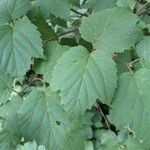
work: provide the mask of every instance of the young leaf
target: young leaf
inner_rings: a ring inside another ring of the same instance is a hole
[[[25,74],[25,73],[30,67],[31,62],[32,64],[31,57],[37,57],[35,58],[41,57],[42,59],[43,55],[42,43],[41,41],[39,32],[37,31],[35,26],[29,21],[27,17],[24,17],[24,18],[17,20],[12,26],[6,25],[0,25],[0,46],[1,44],[0,51],[0,67],[8,73],[9,73],[13,76],[15,76],[19,77]]]
[[[101,101],[102,102],[106,104],[110,104],[112,98],[116,87],[116,82],[117,80],[115,64],[111,58],[111,56],[101,51],[94,51],[93,53],[89,54],[87,50],[83,47],[82,46],[78,46],[78,47],[71,48],[71,49],[64,53],[60,59],[59,58],[52,74],[51,86],[54,91],[58,91],[60,90],[61,101],[65,109],[69,112],[71,116],[76,116],[85,112],[86,109],[90,109],[93,104],[95,104],[96,99],[100,99]]]
[[[45,47],[45,54],[46,58],[45,60],[37,59],[35,62],[34,69],[35,69],[37,73],[42,74],[43,74],[44,80],[50,83],[51,79],[51,75],[53,70],[54,65],[55,66],[57,59],[61,57],[63,53],[69,49],[69,47],[67,46],[62,46],[57,42],[52,42],[48,43]]]
[[[42,12],[45,17],[48,18],[50,13],[54,14],[56,16],[66,20],[69,20],[70,18],[69,13],[70,15],[69,5],[66,1],[62,0],[39,0],[39,5]]]
[[[150,141],[149,139],[150,133],[146,131],[148,131],[150,124],[149,119],[150,104],[149,106],[150,91],[149,93],[150,85],[150,70],[144,68],[139,70],[134,74],[136,75],[132,75],[129,73],[125,73],[120,76],[119,83],[118,92],[117,90],[116,95],[113,102],[111,111],[110,112],[110,119],[113,124],[119,129],[126,126],[132,130],[135,134],[137,139],[141,140],[145,145],[145,147],[150,148]]]
[[[6,74],[5,72],[1,70],[0,73],[0,106],[3,102],[4,103],[8,101],[8,98],[10,98],[12,92],[13,82],[14,79],[9,75],[11,74]]]
[[[126,49],[128,49],[132,46],[138,41],[139,41],[142,35],[141,29],[137,27],[138,17],[127,10],[122,8],[116,7],[115,8],[109,9],[104,10],[94,14],[83,20],[81,24],[80,32],[85,40],[92,42],[95,48],[100,50],[110,52],[110,53],[115,52],[122,52]]]
[[[8,22],[16,19],[25,15],[30,8],[30,0],[0,0],[0,19],[1,23],[4,22]]]

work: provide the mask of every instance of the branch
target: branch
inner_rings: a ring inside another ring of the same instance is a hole
[[[132,64],[134,64],[138,62],[138,60],[139,62],[141,58],[137,58],[139,59],[136,59],[133,61],[127,64],[131,67],[134,65]]]
[[[136,62],[140,61],[141,58],[139,58],[127,64],[127,66],[129,70],[133,75],[134,73],[131,68],[133,67],[133,64],[138,63]]]
[[[149,10],[150,12],[150,3],[146,3],[141,9],[138,9],[140,10],[135,13],[139,16],[144,14],[148,12]]]
[[[20,95],[22,95],[27,88],[31,85],[35,78],[36,78],[37,74],[34,75],[34,76],[28,84],[19,94]]]
[[[86,16],[84,17],[88,17],[88,14],[84,13],[82,13],[74,9],[70,9],[71,11],[81,16],[81,17]]]
[[[107,118],[103,112],[101,108],[97,102],[97,108],[96,106],[97,109],[101,114],[104,119],[105,122],[108,129],[112,135],[116,140],[118,142],[119,144],[119,142],[114,132],[111,130],[108,119]]]
[[[71,33],[78,32],[79,31],[78,28],[74,28],[76,29],[72,29],[59,34],[55,36],[43,41],[44,44],[49,42],[55,40],[60,37]]]

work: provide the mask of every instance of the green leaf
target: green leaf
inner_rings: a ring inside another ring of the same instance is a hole
[[[95,145],[96,149],[97,150],[112,150],[110,149],[117,150],[144,150],[144,149],[140,143],[131,136],[128,136],[127,140],[122,143],[119,143],[118,139],[117,138],[119,137],[115,136],[116,135],[112,132],[108,131],[103,131],[103,132],[100,130],[95,131],[97,132],[96,135],[97,141]]]
[[[10,98],[12,91],[13,83],[14,79],[9,75],[11,74],[6,74],[5,72],[1,70],[0,73],[0,106],[3,102],[4,103],[8,101],[8,98]]]
[[[126,145],[126,149],[131,150],[146,150],[136,139],[131,136],[129,136],[126,141],[125,143]]]
[[[85,150],[94,150],[94,147],[92,142],[91,141],[87,141],[86,143]]]
[[[79,128],[79,127],[77,128],[76,129],[71,131],[68,135],[65,140],[65,143],[61,145],[61,146],[60,150],[78,150],[76,149],[80,150],[84,150],[85,146],[85,143],[84,130]]]
[[[131,62],[132,62],[132,54],[130,50],[126,50],[122,53],[116,54],[116,56],[114,56],[114,59],[117,65],[118,73],[119,74],[123,73],[124,72],[128,72],[129,70],[127,64]]]
[[[68,20],[70,19],[70,15],[69,17],[70,12],[69,7],[70,7],[68,3],[66,1],[62,0],[39,0],[39,5],[42,12],[45,17],[48,18],[50,13],[54,14],[54,15],[63,19]]]
[[[31,140],[35,139],[38,144],[44,145],[47,150],[62,150],[62,148],[67,141],[64,140],[69,136],[70,126],[70,122],[68,118],[68,117],[59,104],[59,97],[54,93],[50,91],[45,92],[36,90],[38,91],[33,91],[25,100],[22,105],[20,110],[19,111],[20,116],[21,114],[22,122],[22,132],[24,137],[30,140]],[[66,145],[66,147],[69,146],[70,145]]]
[[[8,25],[0,25],[0,43],[1,47],[0,48],[0,67],[8,73],[9,73],[13,76],[15,76],[19,77],[25,74],[28,69],[30,68],[30,64],[32,63],[31,58],[33,57],[37,57],[35,58],[41,57],[42,59],[43,55],[42,43],[41,41],[39,32],[37,31],[35,26],[28,20],[29,19],[25,17],[21,19],[20,19],[10,26]]]
[[[101,130],[96,130],[95,133],[96,142],[95,145],[96,150],[111,150],[109,149],[117,150],[121,150],[121,146],[120,148],[121,144],[119,142],[118,144],[117,138],[113,132]]]
[[[113,52],[122,52],[126,49],[128,49],[132,46],[138,41],[139,41],[142,35],[140,28],[137,27],[138,17],[127,10],[122,8],[116,7],[115,8],[109,9],[104,10],[94,14],[83,20],[81,24],[80,33],[81,33],[83,38],[88,41],[93,43],[93,46],[97,49],[105,51],[112,53]]]
[[[137,48],[136,51],[139,56],[144,59],[145,62],[150,64],[150,37],[146,37],[145,35],[144,39],[139,42],[136,47]]]
[[[150,137],[150,133],[148,132],[150,124],[149,119],[149,115],[150,107],[149,103],[150,93],[149,91],[150,87],[150,70],[144,68],[139,70],[133,75],[129,73],[125,73],[120,76],[119,82],[118,89],[115,96],[110,113],[110,121],[119,129],[126,126],[132,130],[135,134],[137,139],[141,140],[144,145],[145,143],[145,147],[146,147],[150,148],[150,141],[148,137]]]
[[[116,4],[117,0],[93,0],[95,1],[91,0],[87,0],[84,5],[86,7],[90,9],[91,7],[95,13],[96,12],[106,9],[111,8],[115,6],[116,6]]]
[[[38,1],[34,1],[31,3],[31,5],[32,3],[31,8],[27,15],[33,24],[37,26],[38,29],[41,34],[42,39],[45,40],[50,38],[56,36],[56,35],[53,28],[48,24],[50,23],[46,21],[43,16],[40,10],[38,5]]]
[[[66,0],[67,2],[74,6],[80,7],[80,0]]]
[[[45,54],[46,58],[45,60],[43,59],[44,60],[37,59],[35,62],[34,69],[35,69],[37,73],[42,74],[43,74],[44,80],[50,83],[51,79],[51,76],[53,71],[53,67],[55,66],[57,59],[61,57],[63,53],[69,49],[69,47],[67,46],[62,46],[57,42],[52,42],[48,43],[45,47]]]
[[[21,137],[20,136],[20,128],[18,124],[19,124],[19,117],[17,113],[18,109],[19,109],[22,102],[22,101],[21,97],[17,96],[18,97],[14,97],[4,105],[3,104],[0,108],[0,115],[1,119],[3,122],[3,126],[2,130],[0,134],[0,149],[3,150],[15,150],[16,146],[19,142]]]
[[[0,3],[0,19],[1,23],[4,22],[8,22],[16,19],[25,15],[30,8],[30,0],[1,0]]]
[[[33,142],[29,142],[25,143],[22,147],[22,145],[18,145],[16,149],[17,150],[46,150],[45,147],[40,145],[39,147],[35,141],[31,141]]]
[[[52,74],[51,87],[54,91],[58,91],[60,90],[61,101],[64,107],[69,113],[72,116],[77,116],[80,114],[84,113],[86,109],[90,109],[97,99],[100,99],[102,103],[109,104],[110,104],[112,98],[116,87],[116,82],[117,80],[115,64],[111,58],[111,56],[101,51],[94,51],[93,53],[89,54],[87,50],[83,47],[82,46],[78,46],[78,47],[71,48],[71,49],[64,53],[60,59],[59,58]]]
[[[136,0],[118,0],[117,3],[117,5],[121,7],[125,7],[125,8],[133,10],[136,4]]]
[[[5,130],[6,131],[2,131],[0,134],[0,149],[3,150],[15,150],[16,146],[15,141],[14,143],[13,139],[9,133]]]
[[[22,103],[22,99],[23,100],[20,96],[15,96],[10,100],[12,101],[8,101],[4,106],[3,104],[0,108],[0,118],[1,116],[4,120],[3,124],[3,128],[8,131],[11,135],[12,137],[13,135],[13,140],[19,141],[21,137],[20,136],[20,131],[19,120],[20,122],[19,116],[17,112],[19,109]]]

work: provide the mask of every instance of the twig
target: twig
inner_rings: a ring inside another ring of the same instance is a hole
[[[147,3],[140,9],[138,9],[140,10],[135,13],[139,16],[144,14],[148,12],[149,10],[150,12],[150,3],[149,2]]]
[[[97,102],[97,107],[96,107],[101,114],[104,119],[105,122],[107,127],[110,132],[114,137],[117,141],[119,143],[120,143],[117,138],[114,132],[111,130],[108,119],[107,118],[103,112],[101,108]]]
[[[111,131],[112,132],[108,121],[106,116],[104,114],[100,106],[98,105],[100,104],[97,104],[97,108],[98,110],[101,114],[105,121],[106,125],[110,132]]]
[[[84,5],[85,4],[87,0],[83,0],[82,5]]]
[[[19,94],[21,93],[15,90],[13,88],[12,91],[18,94]]]
[[[46,91],[46,83],[43,79],[39,78],[34,78],[34,80],[38,80],[42,82],[44,86],[44,91]]]
[[[137,14],[138,16],[142,15],[148,12],[149,10],[150,12],[150,8],[148,8],[144,10],[140,12],[141,11],[137,12]]]
[[[81,17],[86,16],[84,17],[88,17],[88,14],[84,13],[82,13],[74,9],[70,9],[71,11],[81,16]]]
[[[59,34],[55,36],[43,41],[43,43],[45,43],[55,40],[60,37],[74,32],[78,32],[79,31],[78,28],[74,28],[76,29],[72,29]]]
[[[141,58],[137,58],[139,59],[136,59],[133,61],[127,64],[132,65],[138,62]]]
[[[134,66],[132,65],[136,63],[142,58],[139,58],[127,64],[127,66],[129,70],[133,75],[134,73],[131,68]]]
[[[28,84],[19,94],[20,95],[22,95],[25,90],[31,85],[35,78],[36,78],[37,74],[34,75],[34,76]]]
[[[130,65],[128,64],[127,63],[127,67],[130,73],[134,75],[134,72],[132,70]]]

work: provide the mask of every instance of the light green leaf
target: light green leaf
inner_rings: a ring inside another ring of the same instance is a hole
[[[116,6],[116,4],[117,0],[87,0],[84,5],[86,7],[90,9],[91,7],[95,13],[96,12],[109,8],[113,8],[112,7]]]
[[[5,130],[6,131],[2,131],[0,134],[0,150],[15,150],[16,146],[15,141],[14,143],[13,139],[9,133]]]
[[[8,101],[4,106],[3,104],[0,108],[0,117],[4,118],[3,128],[8,131],[11,135],[12,137],[13,135],[14,140],[18,141],[20,138],[20,130],[19,121],[19,117],[17,113],[17,112],[19,109],[22,103],[22,99],[23,100],[20,96],[15,96],[10,100],[12,101]]]
[[[16,149],[17,150],[46,150],[45,147],[40,145],[39,147],[35,141],[31,141],[33,142],[29,142],[25,143],[22,147],[22,145],[18,145]]]
[[[70,122],[68,118],[68,117],[59,104],[59,97],[54,93],[50,91],[45,92],[36,90],[38,91],[36,91],[32,92],[25,100],[19,111],[20,116],[21,114],[22,122],[22,132],[24,137],[31,140],[35,139],[38,144],[44,145],[47,150],[65,150],[61,148],[67,143],[70,130]],[[67,148],[71,145],[66,145]]]
[[[94,147],[92,142],[91,141],[87,141],[86,143],[85,150],[94,150]]]
[[[113,132],[101,130],[96,130],[95,132],[95,136],[96,140],[95,147],[96,150],[112,150],[110,149],[115,150],[121,150],[121,146],[120,148],[121,144],[119,142],[118,144],[117,138]]]
[[[66,0],[67,2],[74,6],[80,7],[80,0]]]
[[[90,54],[88,52],[84,47],[80,46],[76,47],[74,47],[64,53],[60,59],[59,58],[52,74],[51,87],[54,91],[58,91],[60,90],[61,101],[64,107],[69,113],[72,116],[77,116],[80,114],[84,113],[86,109],[90,109],[97,99],[100,99],[102,103],[109,104],[110,104],[112,98],[116,87],[116,82],[117,80],[115,64],[111,58],[111,56],[101,51],[95,51]]]
[[[39,0],[39,5],[42,12],[45,17],[48,18],[49,14],[51,13],[58,17],[63,18],[61,19],[69,20],[70,18],[69,13],[70,15],[69,5],[66,1],[62,0]]]
[[[62,146],[61,144],[61,149],[59,150],[84,150],[85,146],[85,143],[84,130],[79,128],[80,127],[76,128],[77,129],[71,131],[65,139],[65,142]]]
[[[112,150],[110,149],[115,150],[145,150],[140,143],[131,136],[128,136],[127,140],[121,143],[119,142],[117,138],[119,137],[115,136],[115,134],[109,131],[97,130],[96,137],[97,140],[95,145],[96,149],[97,150]]]
[[[122,52],[126,49],[128,49],[132,46],[138,41],[139,41],[142,35],[140,28],[137,27],[138,17],[127,10],[123,8],[115,7],[116,8],[108,9],[104,10],[94,14],[83,20],[81,24],[80,32],[83,38],[88,41],[93,43],[94,47],[97,49],[108,52]]]
[[[33,24],[37,26],[38,29],[41,34],[42,39],[45,40],[46,40],[55,36],[56,36],[56,35],[53,28],[52,28],[44,18],[42,14],[38,5],[38,1],[33,1],[31,4],[31,8],[27,15]]]
[[[130,50],[126,50],[122,53],[116,54],[116,58],[115,56],[114,59],[117,65],[118,73],[119,74],[123,73],[124,72],[128,72],[129,70],[127,64],[131,62],[132,62],[132,54]]]
[[[127,140],[125,141],[126,147],[127,150],[146,150],[142,145],[142,144],[138,142],[140,141],[138,141],[134,138],[132,136],[128,136]]]
[[[139,70],[134,74],[136,75],[132,75],[129,73],[125,73],[120,76],[118,88],[116,95],[113,102],[111,111],[110,112],[110,121],[119,129],[126,126],[132,130],[135,134],[137,139],[141,140],[145,146],[146,147],[150,148],[150,139],[147,137],[150,137],[150,133],[148,132],[150,124],[150,120],[149,116],[150,108],[149,102],[150,94],[149,90],[150,88],[150,71],[144,68]]]
[[[37,73],[42,74],[43,74],[44,80],[50,83],[52,71],[53,71],[53,67],[55,66],[57,59],[61,57],[63,53],[69,49],[69,47],[67,46],[62,46],[57,42],[52,42],[48,43],[45,47],[45,54],[46,58],[45,60],[43,59],[44,60],[37,59],[35,62],[34,69],[35,69]]]
[[[133,10],[136,4],[136,0],[118,0],[117,3],[118,6],[127,8]]]
[[[6,74],[4,71],[0,70],[0,106],[3,102],[4,103],[8,101],[8,98],[10,98],[12,91],[13,85],[13,81],[14,79],[9,75],[11,74]]]
[[[150,65],[150,37],[146,37],[145,35],[144,39],[139,42],[136,47],[137,49],[136,48],[137,53],[139,56],[140,57],[144,59],[144,62]]]
[[[10,26],[8,25],[0,25],[0,46],[1,44],[0,51],[0,67],[8,73],[9,73],[13,76],[15,76],[19,77],[25,74],[28,69],[30,68],[30,66],[31,62],[32,64],[31,57],[36,57],[36,58],[40,57],[44,57],[43,56],[42,42],[41,41],[39,32],[37,31],[35,26],[25,17],[21,19],[20,19]]]
[[[0,108],[0,117],[3,123],[3,128],[0,134],[0,149],[3,150],[15,150],[16,145],[19,143],[21,137],[20,136],[20,128],[18,124],[19,124],[19,118],[17,112],[21,105],[22,101],[21,97],[17,96],[18,97],[14,97],[4,105],[3,104]]]
[[[30,8],[30,0],[0,0],[0,19],[1,23],[4,22],[9,22],[17,18],[24,16]]]

